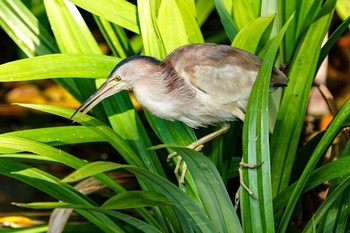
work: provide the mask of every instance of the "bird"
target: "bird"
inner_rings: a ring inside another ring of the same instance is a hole
[[[211,125],[223,125],[221,129],[189,145],[193,149],[200,149],[204,143],[223,133],[228,130],[230,121],[239,120],[244,121],[245,114],[249,97],[260,67],[262,63],[262,59],[255,55],[241,49],[221,44],[205,43],[201,44],[189,44],[177,48],[167,55],[163,61],[153,57],[141,55],[137,55],[126,58],[116,65],[104,83],[76,110],[70,119],[79,118],[85,114],[104,99],[123,90],[132,90],[136,99],[139,104],[149,110],[152,114],[164,119],[172,121],[176,120],[184,123],[193,128],[204,127]],[[289,80],[283,72],[274,67],[271,73],[270,90],[272,91],[279,87],[285,87]]]

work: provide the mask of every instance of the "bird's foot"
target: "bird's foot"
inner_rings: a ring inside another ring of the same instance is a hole
[[[221,129],[218,130],[201,138],[187,146],[187,148],[192,149],[196,151],[201,151],[204,146],[205,143],[223,134],[230,128],[230,124],[228,123],[224,123]],[[179,155],[179,157],[176,163],[176,166],[174,172],[179,182],[180,183],[184,184],[185,182],[185,177],[187,169],[187,166],[184,161],[182,167],[181,175],[179,175],[180,166],[181,164],[182,159]],[[176,156],[178,156],[177,152],[172,152],[174,153],[169,154],[167,158],[168,163],[169,162]]]
[[[169,155],[168,156],[167,161],[170,162],[172,158],[178,156],[176,164],[174,171],[174,173],[177,179],[180,184],[184,184],[185,182],[185,177],[187,169],[187,165],[183,160],[182,162],[182,157],[180,156],[175,152],[174,152]],[[201,149],[205,146],[201,145],[200,145],[195,148],[191,147],[192,144],[187,147],[189,148],[197,151],[201,151]],[[180,167],[182,163],[181,174],[180,176]]]
[[[240,184],[253,199],[257,200],[257,198],[254,194],[252,190],[246,185],[243,179],[243,168],[245,168],[254,169],[259,167],[265,162],[262,162],[258,164],[249,164],[242,161],[239,164],[239,170],[238,168],[239,174]],[[236,193],[235,198],[236,206],[239,200],[239,194],[240,190],[239,189]]]

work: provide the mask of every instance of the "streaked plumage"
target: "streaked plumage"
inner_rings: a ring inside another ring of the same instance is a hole
[[[249,96],[262,60],[254,55],[244,51],[227,45],[207,44],[192,44],[177,48],[165,58],[163,62],[147,56],[136,56],[130,57],[117,64],[103,85],[85,102],[75,111],[84,114],[105,98],[122,90],[132,90],[138,102],[153,114],[165,119],[181,121],[192,127],[204,126],[231,121],[237,118],[243,120]],[[287,85],[288,79],[282,72],[275,68],[272,73],[270,88],[274,88]]]

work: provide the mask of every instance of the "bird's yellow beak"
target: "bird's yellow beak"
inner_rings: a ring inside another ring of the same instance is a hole
[[[76,121],[79,119],[88,112],[99,103],[105,99],[106,98],[120,91],[117,90],[120,83],[120,82],[116,81],[113,79],[108,78],[106,82],[105,82],[98,88],[96,92],[89,97],[74,113],[71,117],[70,120]],[[79,116],[76,114],[80,112]]]

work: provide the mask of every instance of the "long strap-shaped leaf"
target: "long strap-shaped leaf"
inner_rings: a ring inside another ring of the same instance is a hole
[[[304,36],[302,41],[297,50],[296,55],[290,65],[288,76],[290,80],[287,88],[285,88],[284,94],[278,114],[275,129],[271,139],[272,171],[272,184],[274,196],[287,187],[290,181],[290,176],[292,169],[299,142],[299,137],[301,133],[304,120],[303,116],[305,115],[310,89],[316,72],[316,68],[323,39],[326,33],[333,15],[335,0],[327,0],[315,22],[311,24]]]
[[[87,197],[82,194],[76,190],[72,187],[66,184],[62,184],[59,179],[51,175],[36,168],[34,168],[12,160],[4,159],[0,158],[0,174],[16,179],[20,181],[28,184],[42,191],[59,200],[70,202],[87,206],[96,206],[96,204]],[[106,232],[122,232],[118,225],[109,217],[104,214],[91,211],[81,210],[76,210],[81,214],[92,222]],[[6,142],[5,137],[1,142]]]
[[[92,13],[101,17],[133,32],[138,33],[140,32],[137,20],[136,10],[136,6],[131,3],[127,1],[103,0],[96,1],[94,0],[69,0],[72,2],[82,8]]]
[[[274,232],[274,220],[272,204],[271,174],[270,167],[269,133],[268,118],[268,101],[270,80],[274,59],[285,32],[292,18],[290,18],[278,34],[268,50],[262,64],[250,96],[243,131],[243,162],[254,164],[264,162],[261,168],[244,170],[243,179],[250,187],[257,199],[251,198],[244,189],[241,189],[241,210],[243,222],[251,223],[244,225],[246,232]]]
[[[94,175],[104,172],[117,169],[126,169],[132,172],[137,176],[144,180],[145,180],[159,191],[160,195],[161,194],[171,201],[177,210],[177,214],[184,217],[182,224],[184,225],[189,224],[191,229],[189,230],[194,230],[197,232],[218,232],[213,223],[206,215],[196,202],[188,197],[188,195],[166,179],[159,176],[144,169],[138,167],[127,165],[123,165],[110,162],[95,162],[87,165],[79,169],[72,173],[63,180],[63,182],[72,182]],[[231,217],[228,214],[227,218]]]
[[[285,211],[280,223],[279,228],[279,232],[285,232],[288,226],[288,224],[294,208],[310,177],[311,173],[315,167],[317,163],[321,157],[325,152],[341,128],[343,127],[344,123],[348,121],[350,117],[350,98],[339,111],[327,129],[320,142],[317,146],[313,153],[300,178],[296,185],[296,186],[289,200]]]

